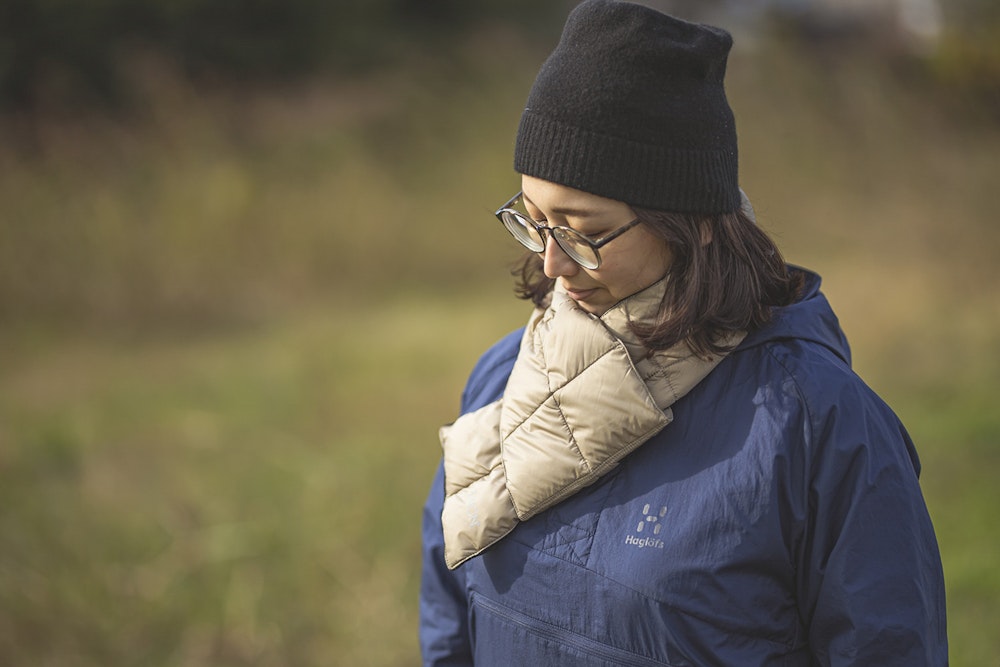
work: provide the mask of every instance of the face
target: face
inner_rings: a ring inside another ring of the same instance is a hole
[[[586,311],[599,316],[621,300],[653,284],[665,275],[671,262],[671,254],[667,244],[641,224],[630,229],[600,249],[601,265],[598,269],[585,269],[569,258],[549,234],[543,255],[545,275],[557,280],[562,288]],[[627,204],[529,176],[522,176],[523,201],[528,213],[535,220],[548,226],[567,226],[595,240],[634,220],[636,215]]]

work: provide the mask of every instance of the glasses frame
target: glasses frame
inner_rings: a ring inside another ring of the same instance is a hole
[[[512,208],[515,203],[523,197],[523,191],[520,191],[496,210],[494,214],[508,232],[523,246],[530,251],[541,253],[545,251],[550,234],[560,249],[572,260],[577,264],[586,269],[595,270],[599,268],[602,262],[599,249],[606,245],[640,223],[641,221],[638,217],[594,241],[578,231],[566,226],[557,226],[553,227],[541,225],[528,215]],[[540,250],[536,250],[510,230],[504,219],[504,214],[511,214],[531,225],[542,239],[543,245]],[[568,234],[580,240],[592,249],[596,262],[592,267],[576,258],[573,253],[564,246],[560,239],[560,235],[552,232],[558,231],[564,234]]]

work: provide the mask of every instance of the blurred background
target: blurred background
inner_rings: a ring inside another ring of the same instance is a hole
[[[531,80],[556,40],[572,0],[6,0],[0,7],[0,666],[418,665],[416,638],[420,508],[439,456],[436,428],[455,417],[464,379],[481,350],[526,319],[529,308],[512,296],[509,268],[519,252],[490,214],[519,187],[510,163],[514,133]],[[1000,410],[1000,335],[998,185],[1000,178],[1000,6],[992,0],[744,0],[646,3],[733,31],[736,41],[726,85],[739,128],[742,185],[789,261],[816,269],[853,345],[856,368],[908,424],[923,460],[922,485],[938,531],[947,581],[952,662],[959,667],[1000,664]]]

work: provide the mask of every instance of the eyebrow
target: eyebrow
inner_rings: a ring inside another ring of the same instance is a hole
[[[582,209],[571,207],[562,207],[559,206],[550,208],[550,212],[560,216],[564,216],[586,218],[590,218],[599,216],[600,212],[588,209]],[[535,203],[522,192],[522,198],[527,202],[540,209]]]

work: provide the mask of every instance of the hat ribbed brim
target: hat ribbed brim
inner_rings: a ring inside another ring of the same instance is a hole
[[[641,207],[679,212],[716,213],[730,212],[739,208],[738,181],[738,156],[735,150],[714,149],[698,150],[646,144],[601,134],[542,116],[527,109],[522,115],[515,148],[515,171]]]

